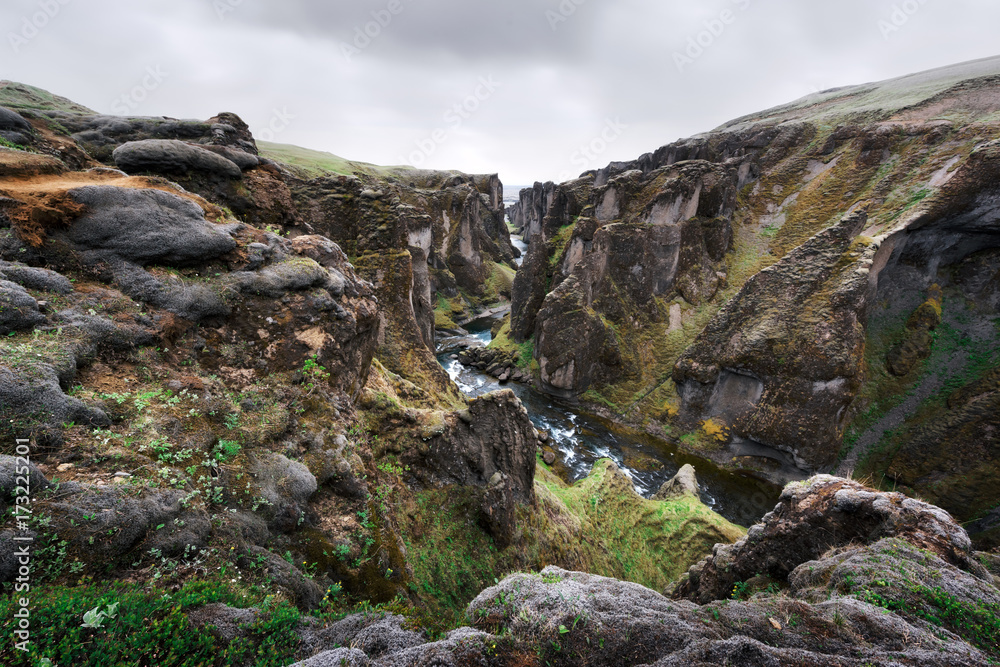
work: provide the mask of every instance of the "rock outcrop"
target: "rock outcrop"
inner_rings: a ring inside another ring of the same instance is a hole
[[[339,626],[376,628],[387,635],[385,642],[369,642],[362,633],[350,644],[358,650],[331,649],[296,664],[305,667],[338,663],[380,665],[485,663],[507,665],[529,664],[646,665],[924,665],[957,666],[989,664],[1000,652],[995,633],[1000,597],[997,581],[973,556],[967,535],[943,510],[893,494],[879,493],[843,479],[820,477],[788,487],[778,508],[734,546],[692,569],[692,576],[669,597],[633,583],[548,566],[537,574],[514,574],[482,592],[466,609],[474,627],[455,630],[436,643],[418,639],[402,630],[399,619],[360,617],[339,622],[329,632],[340,633]]]
[[[978,100],[996,100],[996,58],[864,87],[846,88],[733,121],[713,131],[560,184],[538,184],[524,192],[509,213],[530,247],[513,289],[511,336],[516,343],[532,340],[540,387],[556,396],[581,398],[607,415],[673,439],[698,454],[784,482],[837,467],[842,474],[863,463],[866,472],[890,475],[915,491],[928,495],[942,479],[917,462],[908,441],[945,437],[941,452],[955,449],[950,434],[981,420],[982,411],[941,394],[975,386],[1000,362],[996,354],[969,354],[969,346],[984,350],[997,348],[996,252],[997,220],[995,117]],[[974,511],[954,494],[947,507],[970,519],[996,505],[995,495],[977,490]],[[956,112],[947,121],[935,118],[938,103]],[[993,461],[992,430],[980,451]],[[918,79],[930,86],[906,97]]]
[[[475,497],[474,535],[497,546],[512,543],[533,511],[536,432],[519,401],[508,392],[467,402],[432,355],[441,311],[471,310],[509,297],[514,252],[503,220],[501,183],[497,177],[353,165],[353,175],[280,163],[261,155],[248,127],[232,113],[204,121],[107,117],[20,84],[3,84],[5,95],[25,104],[0,115],[2,127],[23,136],[25,151],[0,147],[0,432],[8,443],[30,440],[35,514],[25,525],[9,516],[0,533],[0,579],[8,583],[15,572],[13,528],[27,530],[62,559],[43,579],[52,585],[68,566],[101,580],[144,579],[143,568],[165,566],[194,579],[206,559],[273,586],[297,606],[309,610],[323,603],[325,586],[372,602],[387,602],[415,586],[396,511],[419,491],[442,489]],[[3,506],[12,502],[6,462],[2,460]],[[381,433],[373,424],[406,417]],[[295,153],[272,147],[294,163]]]

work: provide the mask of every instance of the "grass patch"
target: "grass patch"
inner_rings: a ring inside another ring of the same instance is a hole
[[[915,617],[952,632],[996,659],[1000,659],[1000,605],[979,602],[971,603],[960,600],[939,587],[931,587],[912,583],[903,598],[895,598],[867,589],[858,597],[869,603],[906,616]]]
[[[452,623],[461,622],[465,606],[483,589],[512,571],[537,570],[551,564],[635,582],[659,591],[707,553],[716,542],[733,542],[744,534],[743,529],[726,521],[692,496],[666,502],[647,500],[635,493],[625,475],[612,473],[613,462],[604,460],[596,464],[591,475],[572,486],[566,485],[540,461],[536,468],[535,487],[538,510],[519,509],[520,541],[500,552],[479,524],[479,491],[456,488],[420,491],[413,501],[396,509],[413,572],[411,590],[435,612]]]
[[[514,342],[510,335],[510,319],[508,316],[501,327],[491,341],[488,348],[499,350],[516,355],[516,362],[518,367],[522,369],[529,369],[533,361],[534,345],[534,338],[533,336],[524,342],[519,344]]]
[[[0,650],[3,663],[12,666],[35,665],[46,657],[56,665],[123,667],[146,664],[168,667],[192,667],[248,664],[277,667],[287,664],[300,642],[295,632],[301,613],[289,604],[265,595],[262,589],[242,593],[217,582],[200,581],[187,584],[174,594],[158,589],[144,590],[128,584],[92,585],[73,587],[60,586],[33,588],[31,595],[31,639],[28,652],[16,651],[9,636]],[[205,628],[197,628],[187,620],[186,612],[203,605],[216,602],[238,607],[257,606],[262,612],[257,621],[247,628],[249,637],[225,646]],[[82,628],[84,614],[97,607],[106,613],[112,604],[114,617],[104,616],[98,628]],[[16,611],[14,596],[0,600],[0,614],[10,620]]]

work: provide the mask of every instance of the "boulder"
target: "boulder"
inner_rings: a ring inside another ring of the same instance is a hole
[[[0,335],[6,335],[12,332],[29,330],[45,321],[45,317],[39,311],[38,303],[21,285],[5,280],[0,280]]]
[[[20,263],[0,261],[0,280],[4,279],[18,284],[25,288],[62,294],[70,294],[73,290],[73,286],[68,278],[52,270],[26,266]]]
[[[699,493],[699,487],[695,474],[695,470],[693,466],[689,464],[684,464],[673,478],[664,483],[653,497],[654,500],[667,500],[676,498],[688,494],[697,496]]]
[[[256,609],[235,608],[219,603],[212,603],[195,610],[187,615],[189,621],[197,628],[207,627],[213,636],[227,644],[247,635],[246,628],[254,624],[260,616],[260,612]]]
[[[229,178],[239,178],[243,175],[240,166],[230,159],[208,149],[176,140],[158,139],[147,139],[123,144],[114,150],[112,155],[116,165],[126,173],[186,174],[190,172],[203,172]]]
[[[35,363],[20,365],[15,369],[0,367],[0,427],[8,437],[24,437],[45,435],[44,441],[37,444],[47,445],[50,437],[61,439],[54,430],[63,424],[73,422],[84,425],[106,427],[112,422],[102,410],[87,406],[78,399],[68,396],[62,391],[59,374],[54,366],[44,363]],[[75,373],[75,361],[71,366]]]
[[[17,495],[25,495],[17,489],[26,488],[29,497],[37,498],[39,494],[49,488],[52,484],[29,458],[25,466],[25,458],[5,455],[0,455],[0,507],[13,502]],[[29,483],[25,486],[23,482],[26,476]]]
[[[499,548],[504,549],[514,540],[516,529],[516,511],[518,504],[511,487],[510,478],[504,473],[497,471],[490,480],[484,493],[480,508],[483,522]]]
[[[294,663],[289,667],[367,667],[371,664],[367,657],[362,651],[352,648],[339,648],[325,651],[305,660]]]
[[[339,646],[349,646],[360,651],[369,658],[375,659],[394,654],[427,642],[423,634],[402,627],[408,620],[401,616],[393,614],[378,615],[354,614],[334,623],[328,627],[303,633],[303,643],[315,650],[327,651]],[[312,666],[326,664],[325,662],[313,663],[307,661],[299,664]]]
[[[32,126],[21,115],[10,109],[5,107],[0,107],[0,131],[13,132],[30,135],[33,131]]]
[[[786,486],[775,509],[749,530],[746,536],[732,545],[717,544],[712,555],[690,568],[687,577],[674,592],[674,597],[705,603],[730,598],[735,584],[763,574],[778,582],[787,581],[792,571],[803,563],[820,557],[831,549],[847,546],[870,544],[887,537],[904,539],[927,550],[953,566],[982,575],[983,569],[973,558],[970,540],[965,530],[943,509],[906,497],[902,494],[873,491],[856,482],[820,474],[807,481]]]
[[[469,486],[486,487],[497,472],[507,475],[506,488],[518,503],[530,503],[534,496],[534,479],[536,440],[535,429],[524,407],[511,390],[503,390],[470,400],[468,413],[446,413],[444,433],[428,440],[423,447],[404,453],[404,461],[422,481],[433,485],[454,484]]]
[[[46,504],[46,513],[53,517],[52,531],[69,542],[74,550],[86,560],[97,566],[120,565],[128,559],[135,560],[136,551],[144,555],[151,549],[157,549],[166,557],[182,556],[191,548],[203,548],[212,529],[209,519],[203,512],[186,509],[181,501],[186,494],[178,490],[151,490],[137,497],[128,490],[117,487],[80,487],[74,490],[65,489],[54,499]]]
[[[156,189],[134,189],[109,186],[87,186],[70,192],[75,201],[87,207],[87,213],[80,217],[61,235],[79,250],[109,254],[137,264],[161,263],[183,266],[211,260],[236,248],[236,244],[227,228],[207,222],[202,209],[190,199]]]
[[[265,548],[257,546],[249,546],[245,555],[241,556],[238,565],[244,569],[261,566],[266,574],[271,578],[275,585],[285,590],[295,604],[305,609],[315,609],[323,600],[323,590],[311,579],[283,558]]]
[[[290,460],[283,455],[272,453],[264,453],[254,459],[249,468],[249,472],[255,479],[255,497],[260,497],[266,500],[268,504],[262,512],[266,514],[272,527],[281,531],[288,531],[299,525],[302,514],[308,506],[308,501],[318,488],[317,480],[304,464]]]

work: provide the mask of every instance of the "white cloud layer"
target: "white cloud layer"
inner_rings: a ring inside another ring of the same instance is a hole
[[[143,0],[7,0],[0,11],[2,77],[39,86],[100,111],[193,118],[206,118],[224,110],[238,113],[258,135],[278,127],[274,140],[332,152],[351,159],[384,164],[420,162],[425,167],[499,173],[506,183],[515,185],[570,176],[613,160],[628,160],[678,138],[709,130],[725,121],[823,89],[877,80],[996,54],[996,26],[1000,24],[1000,3],[972,0],[842,0],[836,3],[795,0],[380,0]]]

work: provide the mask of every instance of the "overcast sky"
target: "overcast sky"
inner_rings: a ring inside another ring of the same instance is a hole
[[[999,53],[1000,2],[964,0],[533,0],[4,0],[0,15],[3,37],[0,77],[46,88],[101,112],[205,119],[225,109],[241,115],[257,136],[331,152],[358,161],[499,173],[508,186],[567,178],[615,160],[632,159],[671,141],[713,128],[730,119],[835,86],[864,83]]]

